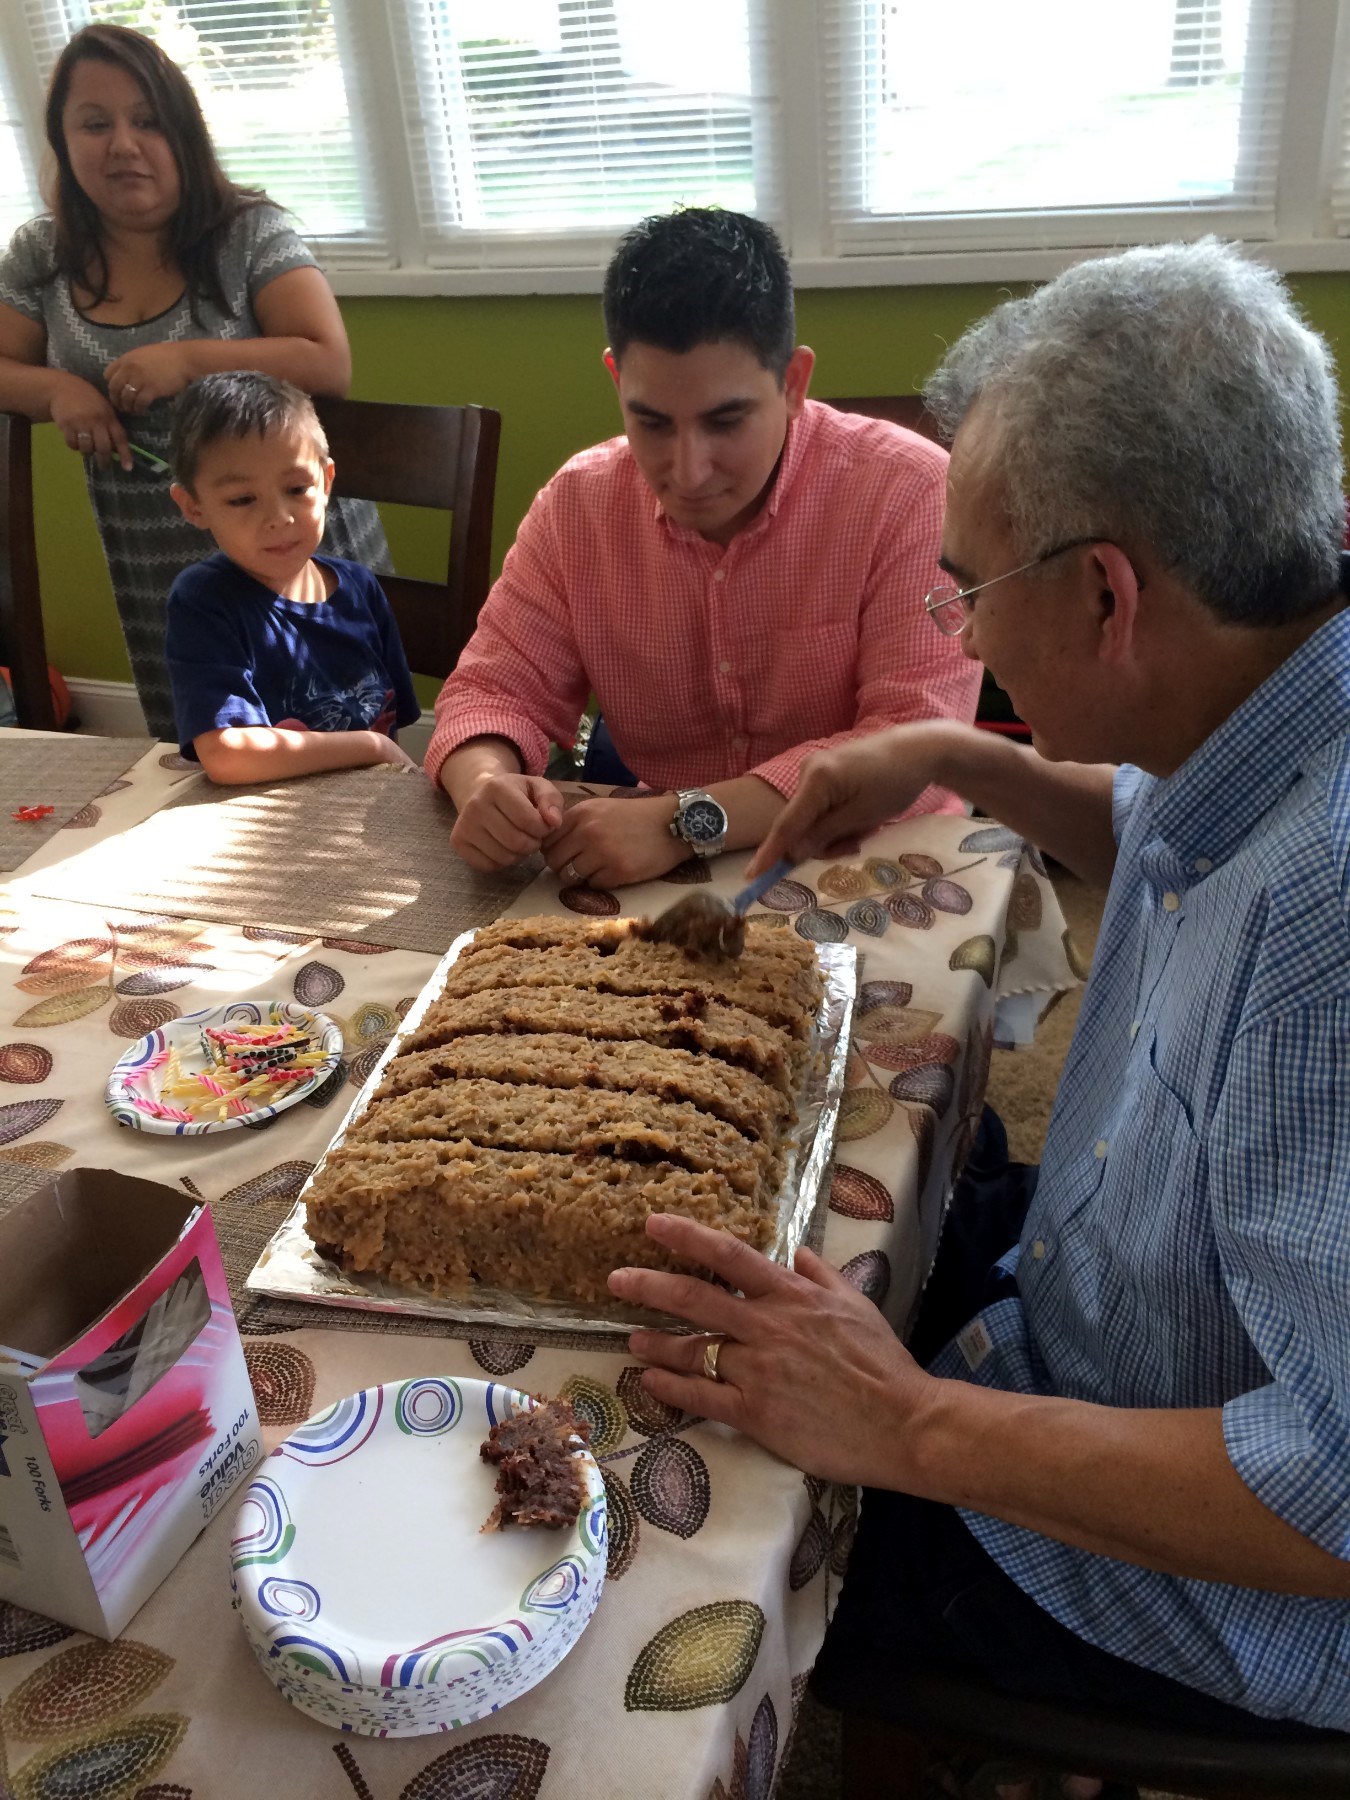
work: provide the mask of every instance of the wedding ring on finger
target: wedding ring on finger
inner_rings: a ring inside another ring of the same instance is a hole
[[[122,399],[124,403],[133,399],[139,390],[135,385],[125,385],[122,391]]]
[[[702,1360],[702,1373],[705,1378],[717,1383],[723,1383],[725,1378],[718,1373],[718,1359],[725,1340],[720,1337],[712,1337],[705,1341]]]
[[[76,434],[78,443],[87,443],[92,444],[93,441],[92,434],[85,432],[79,432]]]
[[[580,883],[581,879],[574,862],[569,860],[563,867],[562,874],[565,881],[575,884]]]

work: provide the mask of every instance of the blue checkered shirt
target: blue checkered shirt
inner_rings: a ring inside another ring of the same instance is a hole
[[[1050,1125],[1038,1191],[1008,1268],[1016,1270],[1017,1294],[993,1304],[934,1361],[934,1371],[995,1387],[1125,1407],[1222,1408],[1226,1449],[1241,1478],[1267,1507],[1331,1554],[1350,1560],[1350,612],[1321,628],[1165,781],[1122,767],[1113,794],[1119,851],[1093,968]],[[962,1514],[975,1536],[1019,1586],[1065,1626],[1099,1647],[1258,1714],[1350,1729],[1350,1602],[1289,1596],[1162,1574],[1084,1551],[982,1514]]]

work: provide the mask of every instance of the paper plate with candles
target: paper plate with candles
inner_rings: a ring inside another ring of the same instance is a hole
[[[343,1031],[334,1021],[291,1000],[237,1001],[189,1014],[147,1033],[121,1056],[110,1075],[104,1099],[117,1124],[164,1135],[193,1136],[257,1124],[312,1094],[336,1069],[343,1047]]]

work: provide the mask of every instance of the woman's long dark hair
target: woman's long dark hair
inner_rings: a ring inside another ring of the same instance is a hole
[[[181,186],[178,208],[165,229],[165,247],[184,276],[194,320],[199,300],[210,300],[232,318],[237,308],[221,286],[217,251],[225,229],[241,210],[268,200],[263,190],[243,188],[232,182],[221,168],[195,93],[183,72],[150,38],[130,29],[113,25],[91,25],[76,33],[63,49],[52,74],[45,110],[46,137],[56,162],[56,185],[48,197],[55,222],[54,247],[55,273],[71,279],[92,294],[95,306],[109,299],[109,273],[98,210],[79,185],[72,170],[64,134],[63,118],[74,69],[81,60],[98,60],[125,69],[143,90],[174,155]]]

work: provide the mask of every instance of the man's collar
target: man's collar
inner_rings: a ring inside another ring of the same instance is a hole
[[[1153,828],[1187,865],[1201,857],[1216,865],[1232,854],[1258,820],[1296,780],[1302,768],[1328,740],[1350,731],[1350,610],[1340,610],[1291,654],[1193,753],[1173,775],[1159,782],[1154,795]],[[1350,558],[1342,558],[1342,589],[1350,575]]]

